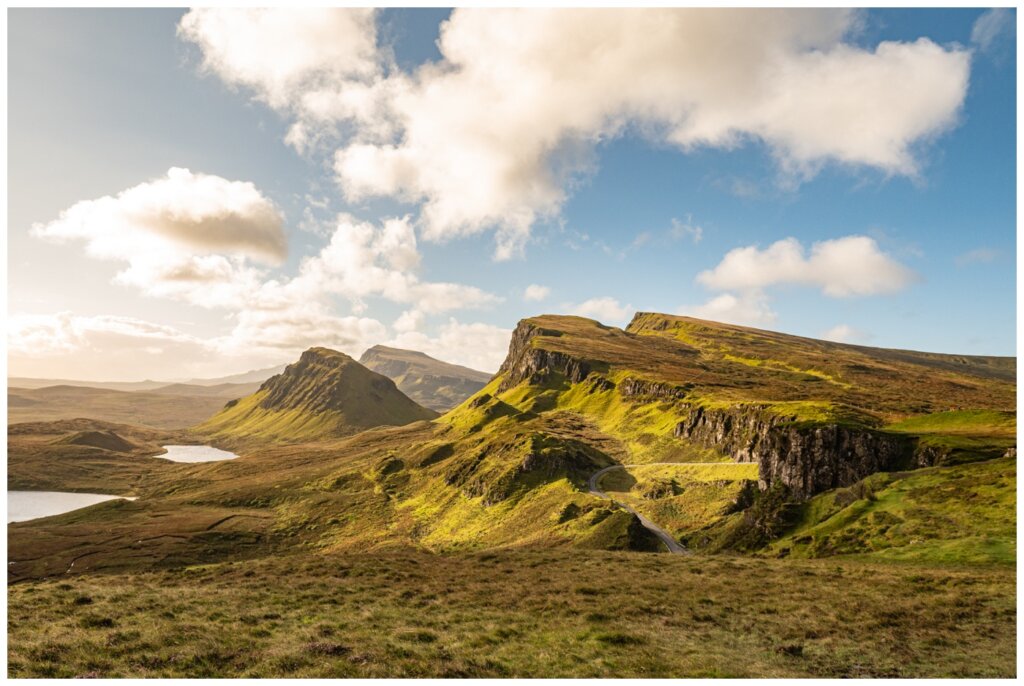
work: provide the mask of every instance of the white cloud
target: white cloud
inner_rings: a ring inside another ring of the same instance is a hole
[[[681,315],[721,322],[755,326],[772,324],[776,319],[776,314],[769,305],[767,296],[759,291],[750,291],[738,294],[724,293],[714,297],[704,304],[696,306],[684,306],[676,312]]]
[[[903,289],[917,277],[913,272],[880,250],[875,240],[865,236],[854,235],[816,243],[812,246],[810,256],[806,256],[803,246],[794,237],[781,240],[762,250],[754,245],[731,250],[714,269],[702,272],[696,277],[700,283],[717,290],[753,290],[775,285],[792,284],[819,287],[827,296],[842,297],[890,293]]]
[[[415,331],[401,333],[386,343],[391,346],[422,351],[438,359],[483,371],[492,372],[497,370],[507,354],[508,346],[512,335],[512,330],[482,323],[463,324],[453,319],[449,319],[448,323],[440,328],[439,334],[434,337]]]
[[[294,96],[298,93],[316,92],[318,88],[353,81],[357,82],[377,75],[379,69],[374,14],[372,9],[285,8],[273,9],[251,8],[201,8],[191,10],[183,16],[179,25],[179,36],[199,46],[203,53],[203,68],[216,74],[227,83],[252,89],[257,97],[276,108],[287,108],[294,105]]]
[[[97,258],[131,260],[140,255],[170,251],[176,255],[223,253],[250,257],[274,263],[283,260],[286,254],[286,242],[279,210],[250,183],[227,180],[217,176],[193,173],[187,169],[171,168],[165,177],[143,183],[112,196],[79,202],[64,211],[53,222],[36,224],[31,228],[34,235],[54,241],[84,240],[89,254]]]
[[[417,310],[409,310],[402,313],[391,326],[397,333],[404,333],[416,331],[422,328],[426,316],[421,312]]]
[[[437,240],[494,229],[497,259],[519,255],[536,220],[558,216],[574,180],[596,168],[596,144],[629,131],[688,150],[703,146],[731,148],[756,140],[766,145],[785,174],[794,179],[807,178],[827,163],[878,169],[887,174],[917,175],[919,146],[955,125],[969,82],[970,52],[960,47],[943,47],[923,38],[913,42],[883,42],[868,50],[846,40],[858,27],[858,14],[845,10],[753,10],[661,9],[639,10],[457,9],[443,26],[438,44],[443,59],[404,73],[389,61],[367,14],[341,9],[293,20],[258,11],[220,10],[186,14],[180,34],[202,47],[206,67],[229,82],[254,88],[259,98],[295,117],[288,140],[301,148],[346,131],[333,164],[342,188],[350,201],[374,195],[421,203],[419,221],[427,239]]]
[[[870,334],[846,324],[839,324],[821,333],[820,336],[822,339],[845,343],[861,342],[871,339]]]
[[[83,316],[62,312],[50,315],[15,313],[8,318],[8,374],[35,377],[106,380],[135,380],[153,377],[153,369],[172,370],[184,377],[194,365],[197,375],[208,372],[212,376],[221,375],[224,360],[215,360],[205,368],[211,357],[203,341],[172,327],[129,317],[109,315]]]
[[[532,302],[543,301],[550,295],[551,289],[545,286],[535,284],[531,284],[525,289],[523,297],[525,301]]]
[[[631,305],[621,305],[616,299],[609,297],[599,297],[590,299],[577,305],[569,306],[570,313],[580,316],[597,319],[603,323],[624,324],[633,311]]]
[[[500,298],[475,287],[455,283],[421,281],[413,272],[420,259],[414,232],[408,218],[388,219],[379,227],[367,222],[361,222],[348,215],[340,215],[330,241],[318,254],[303,261],[298,276],[290,282],[280,285],[272,283],[260,293],[262,299],[288,298],[319,293],[332,293],[348,297],[359,311],[364,307],[361,299],[371,296],[379,296],[396,303],[410,304],[422,312],[430,314],[459,309],[485,307],[499,302]]]
[[[62,212],[55,221],[33,224],[32,235],[55,242],[84,241],[87,254],[93,257],[128,263],[115,277],[115,282],[136,287],[147,295],[179,299],[205,307],[236,307],[258,283],[264,272],[248,263],[249,259],[277,264],[286,256],[286,241],[280,211],[251,184],[172,167],[164,177],[143,183],[114,195],[79,202]]]
[[[254,309],[244,310],[237,315],[237,324],[229,334],[209,340],[209,345],[220,353],[229,356],[245,353],[275,351],[292,356],[312,346],[322,346],[338,350],[353,355],[386,337],[386,327],[376,319],[354,316],[338,316],[322,303],[314,302],[304,306],[298,304],[282,309]]]
[[[107,315],[91,317],[74,315],[70,312],[62,312],[52,315],[15,314],[8,318],[8,346],[11,353],[42,357],[80,348],[85,345],[95,345],[97,336],[106,336],[110,338],[130,338],[146,341],[147,346],[153,343],[196,343],[200,340],[171,327],[129,317]]]
[[[978,46],[982,52],[991,52],[1004,36],[1008,36],[1015,32],[1015,14],[1013,10],[1006,8],[993,8],[980,15],[973,25],[971,35],[971,42]]]

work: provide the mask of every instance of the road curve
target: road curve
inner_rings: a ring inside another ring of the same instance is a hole
[[[603,468],[589,477],[588,486],[590,493],[604,499],[610,500],[613,504],[637,516],[642,525],[658,537],[666,546],[672,554],[692,554],[669,534],[631,507],[625,504],[615,500],[599,489],[598,484],[603,475],[613,470],[620,469],[653,466],[705,466],[736,465],[741,463],[721,461],[723,462],[659,462],[639,464],[618,464]]]
[[[664,543],[671,554],[689,554],[691,553],[669,534],[631,507],[615,500],[599,489],[598,484],[601,477],[610,471],[639,465],[612,465],[596,472],[589,478],[588,487],[591,494],[611,501],[614,505],[635,515],[646,529],[650,531]]]

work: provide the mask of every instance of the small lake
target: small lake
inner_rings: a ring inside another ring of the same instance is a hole
[[[233,459],[238,457],[236,454],[209,446],[195,445],[167,445],[162,446],[167,452],[156,457],[176,462],[189,463],[198,463],[220,461]]]
[[[120,496],[100,494],[62,492],[36,491],[7,491],[8,523],[24,521],[61,514],[110,500],[123,498]]]

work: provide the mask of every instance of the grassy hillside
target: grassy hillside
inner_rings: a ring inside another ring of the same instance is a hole
[[[178,431],[159,430],[87,419],[77,419],[12,425],[8,428],[7,452],[8,490],[49,490],[130,495],[137,495],[143,483],[158,474],[174,475],[180,466],[154,456],[164,452],[161,445],[189,442],[188,434]]]
[[[213,395],[204,392],[191,393],[185,388],[180,394],[154,390],[132,392],[73,386],[54,386],[38,389],[8,388],[8,423],[33,422],[86,418],[165,429],[182,429],[202,422],[216,414],[231,396]]]

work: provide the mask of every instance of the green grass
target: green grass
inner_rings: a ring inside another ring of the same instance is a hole
[[[744,503],[744,494],[757,487],[758,469],[757,464],[728,462],[720,464],[641,465],[612,471],[603,476],[599,485],[610,497],[633,507],[677,538],[684,538],[687,534],[712,524]]]
[[[135,574],[68,575],[54,580],[12,584],[8,590],[8,674],[12,677],[664,677],[1012,677],[1015,673],[1015,574],[1008,568],[939,568],[846,561],[759,560],[733,557],[693,558],[663,555],[533,549],[440,557],[410,550],[364,554],[304,553]]]
[[[911,417],[884,427],[890,431],[918,434],[960,434],[990,436],[1014,436],[1016,432],[1016,413],[1009,411],[983,410],[955,410]]]
[[[1012,458],[987,461],[950,467],[940,467],[893,474],[876,474],[847,489],[840,489],[817,496],[803,506],[795,527],[766,551],[770,554],[797,556],[868,555],[878,558],[948,564],[990,564],[1013,565],[1016,559],[1016,462]]]

